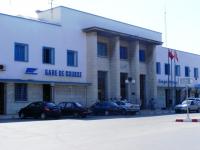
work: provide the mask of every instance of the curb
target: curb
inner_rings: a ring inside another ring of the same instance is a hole
[[[200,122],[200,119],[176,119],[175,122]]]

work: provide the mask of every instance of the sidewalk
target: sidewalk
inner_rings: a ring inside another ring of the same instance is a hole
[[[140,110],[140,112],[138,112],[138,115],[147,116],[153,116],[156,115],[154,116],[158,115],[162,115],[173,114],[176,112],[173,110],[163,110],[157,109],[159,110]]]

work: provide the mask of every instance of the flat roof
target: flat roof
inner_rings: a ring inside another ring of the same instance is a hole
[[[125,39],[130,39],[143,41],[149,43],[155,44],[158,45],[162,45],[163,42],[154,40],[141,37],[133,35],[120,32],[116,31],[103,28],[97,27],[91,27],[87,28],[84,28],[83,31],[87,33],[92,32],[96,32],[101,35],[105,35],[118,36]]]
[[[28,20],[28,21],[32,21],[40,23],[42,23],[55,26],[60,26],[62,25],[57,23],[46,21],[47,20],[42,20],[34,18],[21,16],[10,15],[8,14],[0,13],[0,15],[14,18]]]

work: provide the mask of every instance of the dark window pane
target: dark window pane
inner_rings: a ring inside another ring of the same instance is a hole
[[[127,47],[122,47],[121,45],[120,50],[120,59],[128,59],[128,51]]]
[[[97,45],[97,52],[98,56],[107,56],[107,44],[106,43],[98,42]]]
[[[140,50],[139,53],[139,58],[140,62],[145,62],[145,51],[144,50]]]
[[[16,84],[15,85],[15,101],[27,101],[27,84],[18,83]]]

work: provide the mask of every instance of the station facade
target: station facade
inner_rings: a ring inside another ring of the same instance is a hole
[[[0,114],[16,114],[20,108],[34,101],[52,101],[56,103],[64,101],[77,101],[84,105],[89,106],[99,100],[120,99],[128,99],[135,103],[139,103],[143,109],[148,108],[149,100],[153,98],[156,100],[157,108],[166,107],[167,103],[165,96],[166,86],[162,84],[166,80],[166,76],[163,72],[163,67],[160,68],[161,72],[159,75],[156,66],[159,61],[162,67],[166,62],[167,49],[162,47],[161,33],[102,17],[72,9],[60,6],[52,9],[53,10],[38,11],[38,19],[36,19],[0,14],[0,23],[1,21],[0,36],[1,41],[0,48]],[[180,52],[180,55],[189,55],[189,57],[200,57],[196,55]],[[184,58],[180,61],[181,65],[186,65]],[[199,65],[190,62],[190,66]]]

